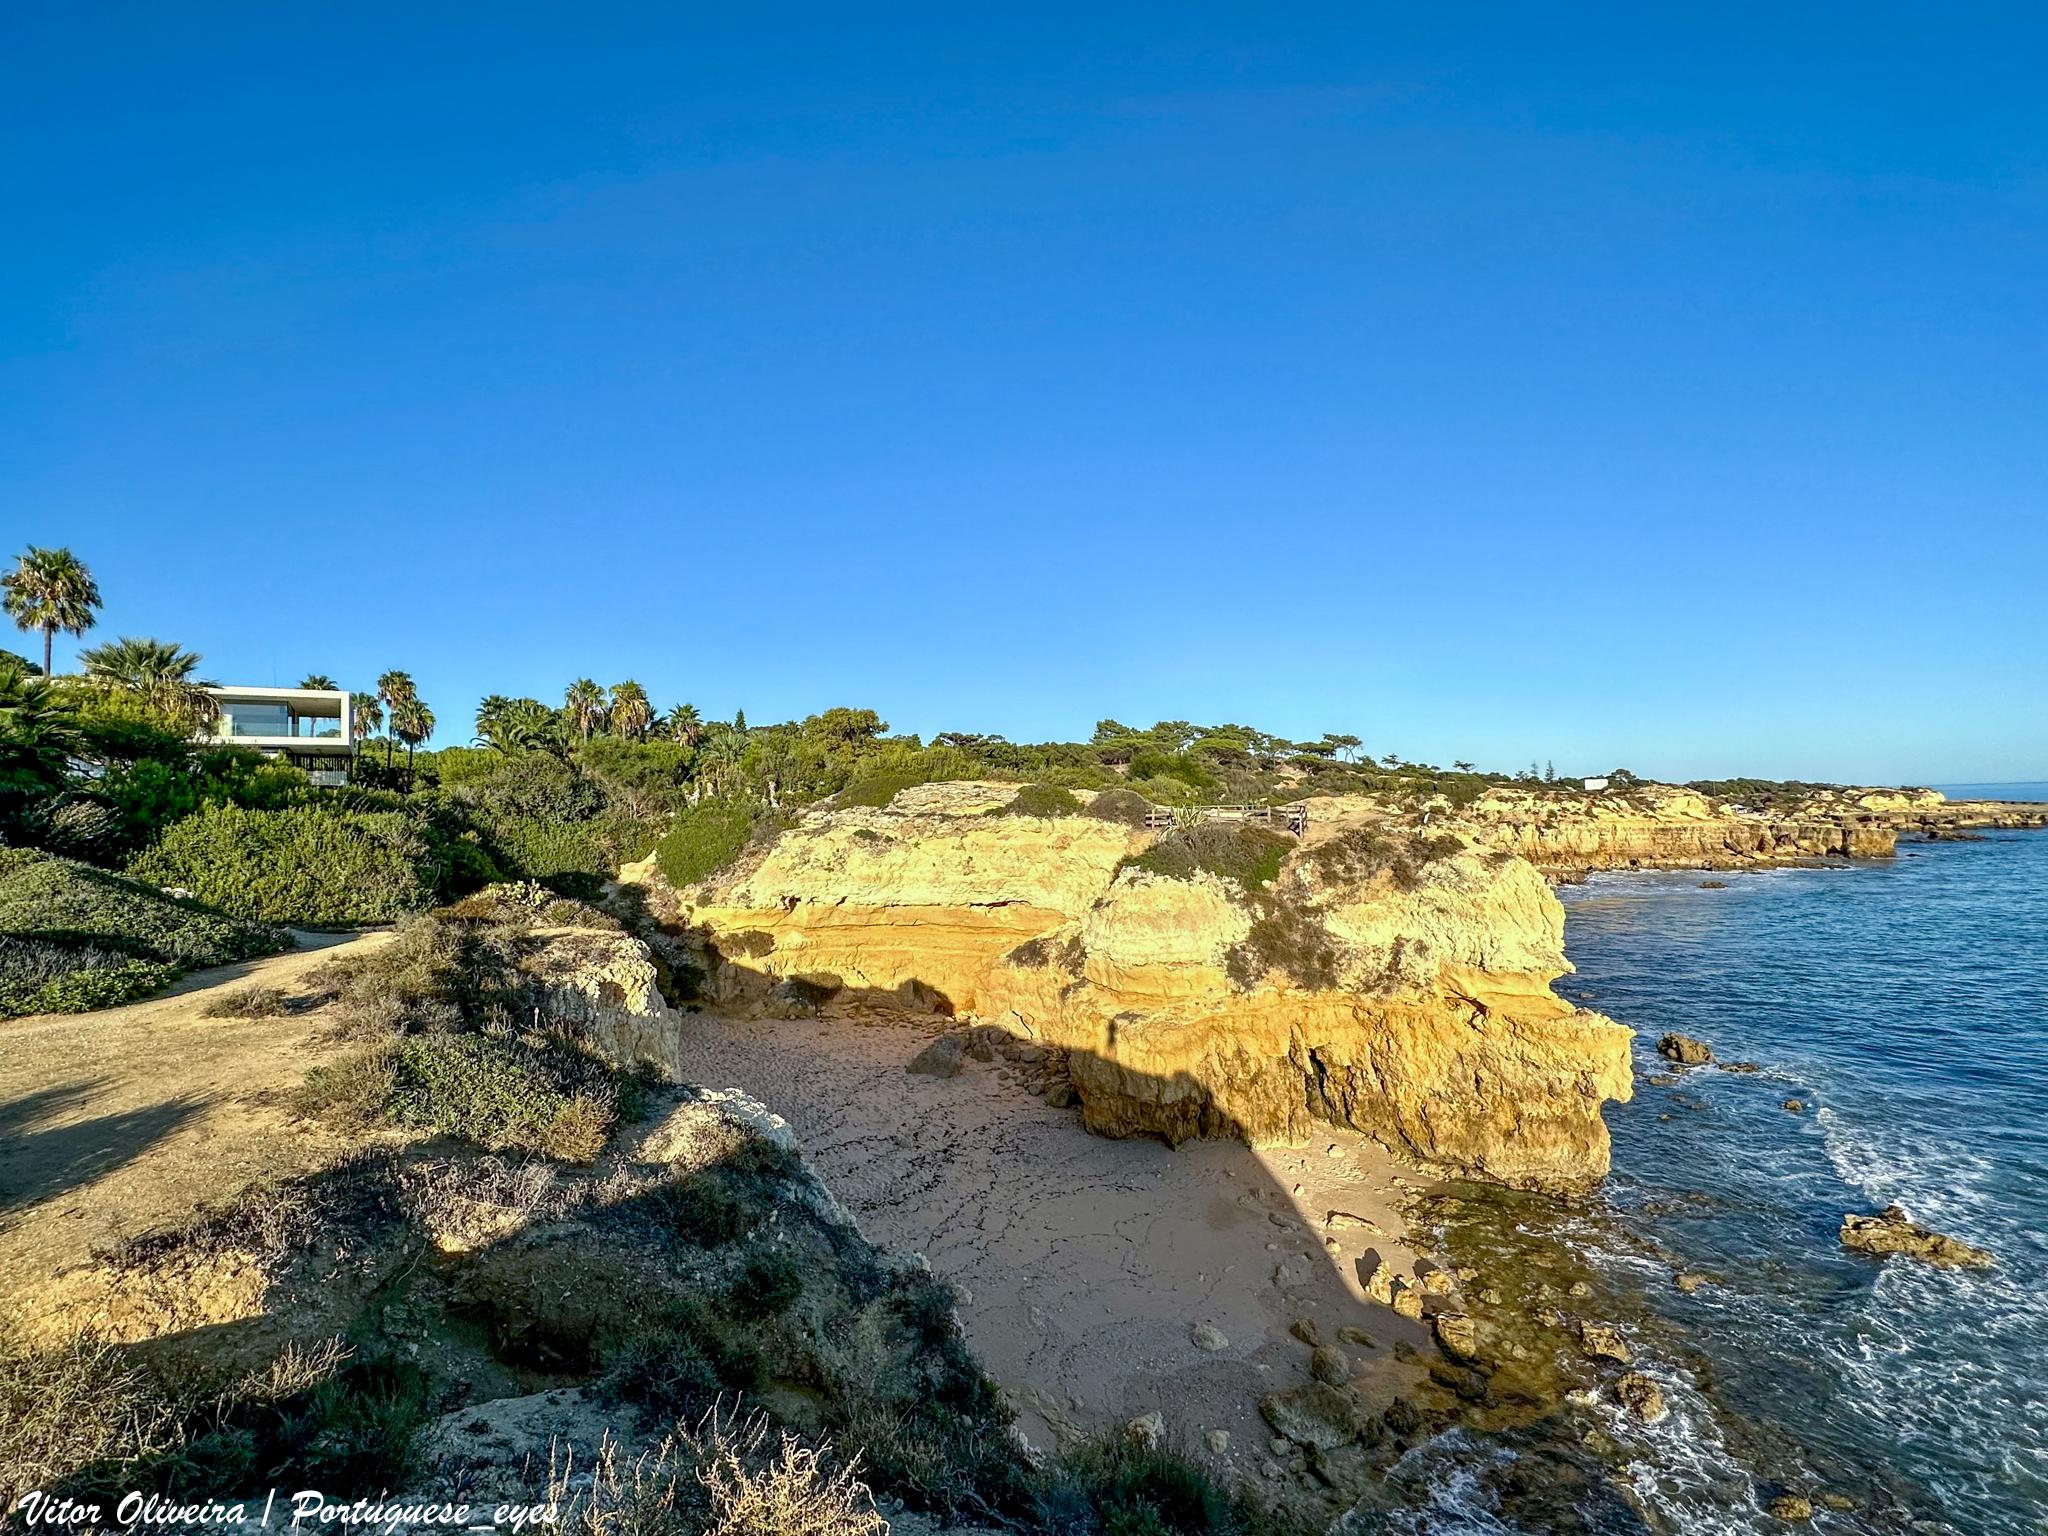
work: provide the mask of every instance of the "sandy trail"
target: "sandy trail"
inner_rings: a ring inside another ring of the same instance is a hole
[[[382,944],[388,934],[304,935],[300,950],[194,973],[158,998],[89,1014],[34,1016],[0,1023],[0,1295],[17,1303],[69,1269],[90,1264],[92,1250],[229,1196],[258,1178],[284,1177],[319,1165],[334,1156],[338,1141],[288,1114],[284,1100],[310,1064],[309,1044],[323,1026],[317,1014],[246,1020],[203,1018],[200,1011],[221,987],[258,982],[291,992],[312,971],[342,952]]]
[[[904,1072],[904,1064],[937,1033],[938,1020],[918,1019],[755,1021],[696,1014],[685,1022],[684,1066],[692,1081],[742,1088],[790,1122],[811,1161],[875,1242],[926,1254],[937,1272],[963,1289],[962,1315],[974,1349],[1018,1406],[1023,1430],[1042,1448],[1158,1410],[1172,1435],[1194,1450],[1217,1428],[1232,1437],[1225,1460],[1242,1472],[1258,1465],[1269,1437],[1255,1406],[1263,1394],[1307,1383],[1309,1351],[1288,1329],[1305,1316],[1333,1343],[1342,1327],[1362,1329],[1372,1345],[1343,1344],[1379,1404],[1420,1375],[1421,1366],[1395,1357],[1395,1344],[1424,1347],[1424,1329],[1365,1299],[1360,1274],[1381,1253],[1402,1274],[1413,1266],[1394,1208],[1404,1176],[1384,1151],[1355,1134],[1334,1131],[1301,1150],[1259,1150],[1217,1141],[1172,1149],[1153,1141],[1112,1141],[1086,1133],[1075,1110],[1053,1109],[1022,1087],[1006,1064],[970,1062],[960,1077],[939,1080]],[[1222,1350],[1203,1350],[1190,1335],[1207,1323],[1229,1340]],[[1329,1210],[1349,1211],[1372,1225],[1323,1225]]]

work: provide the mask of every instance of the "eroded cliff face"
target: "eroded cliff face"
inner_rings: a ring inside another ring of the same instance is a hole
[[[1621,794],[1564,797],[1508,788],[1492,790],[1451,819],[1481,845],[1514,853],[1549,872],[1650,868],[1731,869],[1847,857],[1887,857],[1893,854],[1898,830],[1888,810],[1849,803],[1807,806],[1791,812],[1750,811],[1674,785],[1645,785]]]
[[[1562,953],[1563,912],[1541,875],[1523,860],[1360,821],[1312,825],[1267,885],[1196,870],[1178,878],[1126,865],[1163,834],[1083,815],[1045,818],[1001,814],[1014,786],[949,784],[908,790],[888,809],[822,810],[706,883],[675,894],[670,920],[700,941],[717,999],[728,1006],[851,1006],[876,999],[972,1015],[1066,1049],[1086,1124],[1102,1133],[1300,1142],[1321,1119],[1349,1124],[1426,1163],[1536,1189],[1582,1189],[1606,1172],[1609,1148],[1600,1103],[1630,1096],[1629,1030],[1559,999],[1550,984],[1570,968]]]

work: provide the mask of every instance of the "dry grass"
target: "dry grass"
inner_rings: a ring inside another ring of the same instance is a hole
[[[53,1486],[94,1464],[125,1462],[168,1448],[177,1441],[177,1415],[150,1382],[110,1343],[85,1335],[54,1351],[26,1347],[9,1336],[0,1336],[0,1496],[0,1509],[13,1496]]]
[[[653,1451],[627,1461],[610,1441],[601,1449],[587,1491],[572,1491],[579,1479],[566,1461],[552,1470],[548,1498],[563,1511],[556,1530],[566,1536],[874,1536],[887,1536],[889,1528],[857,1474],[857,1463],[834,1467],[828,1447],[812,1448],[786,1432],[774,1432],[764,1415],[737,1416],[715,1408],[692,1430],[678,1430]]]
[[[258,985],[231,991],[221,992],[208,1000],[200,1010],[200,1017],[212,1019],[236,1018],[253,1019],[282,1017],[294,1011],[292,998],[278,987]]]
[[[331,1061],[311,1068],[292,1098],[293,1111],[307,1118],[322,1120],[345,1132],[363,1131],[381,1122],[396,1085],[396,1043],[385,1040],[350,1050]]]

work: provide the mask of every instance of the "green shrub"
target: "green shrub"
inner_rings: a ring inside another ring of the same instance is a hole
[[[602,1387],[611,1398],[637,1405],[665,1424],[699,1417],[724,1395],[758,1390],[765,1374],[761,1351],[743,1332],[725,1330],[694,1300],[679,1298],[663,1308],[645,1328],[635,1332],[613,1351]]]
[[[726,1293],[723,1306],[734,1315],[748,1320],[759,1321],[785,1313],[803,1293],[802,1272],[790,1258],[782,1254],[756,1253],[749,1256],[736,1279]]]
[[[408,817],[390,813],[354,813],[312,806],[276,811],[252,811],[217,805],[175,824],[131,868],[139,877],[192,890],[199,898],[237,916],[265,922],[318,927],[344,927],[384,922],[431,904],[437,895],[439,873],[422,829]]]
[[[1039,1500],[1039,1517],[1048,1530],[1097,1530],[1104,1536],[1250,1536],[1254,1532],[1272,1529],[1263,1513],[1240,1501],[1199,1464],[1166,1448],[1149,1448],[1120,1438],[1080,1447],[1053,1467]]]
[[[397,1043],[388,1113],[400,1122],[434,1129],[494,1150],[514,1148],[574,1162],[588,1162],[600,1152],[619,1119],[616,1075],[600,1061],[560,1041],[529,1042],[494,1034],[413,1035]]]
[[[1455,855],[1466,845],[1453,834],[1423,835],[1396,827],[1367,826],[1355,828],[1319,843],[1307,855],[1320,878],[1331,884],[1362,884],[1384,873],[1398,890],[1414,890],[1420,883],[1425,867]]]
[[[1115,788],[1098,792],[1085,808],[1085,815],[1133,826],[1143,826],[1153,809],[1152,804],[1142,795],[1128,789]]]
[[[918,770],[894,770],[874,773],[854,780],[836,796],[836,804],[842,808],[856,806],[885,809],[901,791],[932,781]]]
[[[1334,987],[1339,979],[1340,959],[1337,947],[1318,914],[1290,901],[1271,901],[1252,923],[1245,939],[1225,956],[1225,971],[1236,986],[1247,990],[1256,985],[1269,970],[1279,970],[1298,986],[1309,991]]]
[[[745,808],[734,803],[709,801],[678,813],[671,831],[658,842],[655,851],[659,868],[671,885],[679,888],[696,883],[732,862],[746,846],[752,831],[752,819]]]
[[[1272,882],[1295,842],[1284,835],[1249,822],[1207,821],[1162,836],[1149,850],[1125,861],[1125,866],[1175,879],[1188,880],[1200,871],[1233,880],[1248,893],[1264,891]]]
[[[999,808],[997,814],[1054,818],[1073,816],[1081,813],[1083,806],[1077,797],[1067,788],[1039,783],[1026,784],[1006,806]]]
[[[732,1191],[715,1171],[704,1171],[683,1179],[657,1192],[651,1202],[678,1237],[693,1246],[710,1249],[726,1246],[747,1236],[767,1214],[760,1205]]]
[[[290,948],[290,937],[274,929],[252,925],[90,866],[24,849],[0,850],[0,1018],[40,1012],[78,1012],[130,1002],[160,989],[190,968],[230,963]]]

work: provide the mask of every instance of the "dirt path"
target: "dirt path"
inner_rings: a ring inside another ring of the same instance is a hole
[[[972,1062],[959,1078],[935,1080],[902,1069],[935,1032],[933,1020],[746,1022],[704,1015],[685,1026],[685,1073],[697,1082],[742,1088],[791,1122],[808,1156],[873,1241],[926,1254],[937,1272],[963,1289],[962,1315],[977,1352],[1020,1409],[1021,1427],[1041,1448],[1158,1410],[1175,1437],[1198,1451],[1212,1429],[1231,1435],[1225,1462],[1248,1472],[1268,1453],[1258,1398],[1308,1381],[1308,1348],[1288,1332],[1295,1318],[1310,1317],[1333,1344],[1344,1327],[1362,1329],[1373,1345],[1345,1344],[1372,1396],[1390,1398],[1421,1371],[1395,1357],[1395,1344],[1424,1345],[1422,1328],[1365,1299],[1359,1271],[1381,1253],[1403,1274],[1412,1266],[1393,1207],[1403,1176],[1378,1146],[1337,1131],[1304,1149],[1256,1151],[1234,1143],[1193,1143],[1176,1151],[1153,1141],[1111,1141],[1085,1132],[1075,1111],[1054,1109],[1021,1087],[1004,1064]],[[1374,1225],[1324,1224],[1331,1209],[1354,1213]],[[1193,1336],[1206,1323],[1228,1342],[1205,1350]]]
[[[90,1261],[92,1249],[185,1213],[203,1201],[219,1201],[260,1176],[278,1177],[317,1165],[336,1151],[334,1139],[288,1116],[284,1097],[304,1074],[319,1022],[304,1014],[253,1020],[203,1018],[200,1009],[223,987],[261,982],[289,992],[339,953],[382,944],[387,934],[305,937],[313,945],[282,955],[196,972],[162,997],[91,1014],[36,1016],[0,1023],[0,1299],[8,1315],[45,1280]]]

